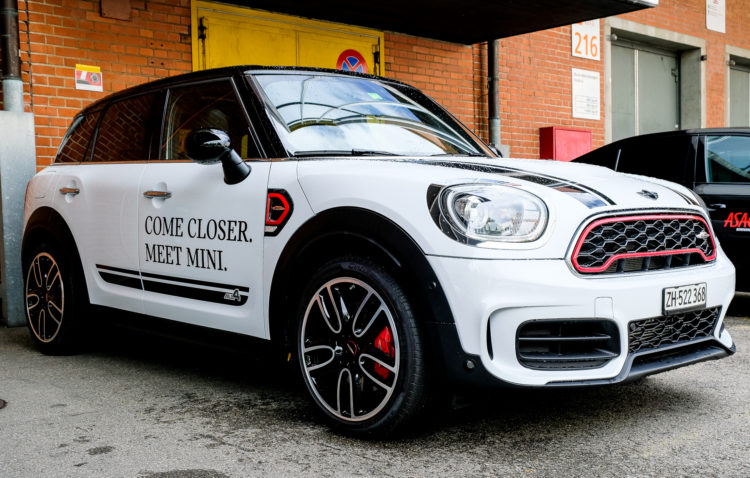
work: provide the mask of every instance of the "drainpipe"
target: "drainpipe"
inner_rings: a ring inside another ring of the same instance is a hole
[[[2,54],[2,84],[4,111],[23,112],[23,85],[21,75],[21,67],[19,45],[18,12],[17,0],[0,0],[0,50]]]
[[[24,210],[24,201],[26,185],[36,171],[34,120],[33,113],[24,113],[23,88],[19,47],[18,4],[16,0],[0,0],[0,47],[2,66],[2,86],[4,111],[0,111],[0,236],[4,240],[0,241],[0,309],[2,313],[0,323],[9,326],[23,326],[26,321],[24,279],[20,263]]]
[[[491,145],[496,147],[500,144],[501,138],[501,129],[499,113],[500,106],[499,103],[499,75],[498,54],[499,40],[493,40],[488,43],[487,56],[488,54],[488,79],[489,83],[488,100],[489,128],[489,140]]]
[[[499,86],[499,63],[498,59],[499,51],[499,39],[489,41],[487,50],[488,60],[488,115],[489,139],[490,145],[497,149],[503,157],[509,157],[509,146],[501,144],[501,132]]]

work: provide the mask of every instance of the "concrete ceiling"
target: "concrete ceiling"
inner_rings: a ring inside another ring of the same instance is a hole
[[[592,19],[625,13],[658,5],[658,0],[466,0],[414,0],[410,1],[386,0],[371,2],[352,0],[328,0],[321,2],[312,2],[308,0],[224,0],[230,3],[265,10],[407,34],[457,43],[470,44],[532,32]]]

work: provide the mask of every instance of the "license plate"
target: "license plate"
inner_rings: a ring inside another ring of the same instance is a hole
[[[706,303],[706,297],[707,287],[706,283],[700,283],[698,284],[688,285],[663,289],[663,309],[665,315],[679,311],[694,309],[705,307]]]

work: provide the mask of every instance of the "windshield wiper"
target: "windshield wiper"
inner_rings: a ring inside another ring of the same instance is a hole
[[[304,157],[327,156],[402,156],[399,154],[394,152],[373,150],[357,149],[353,149],[349,150],[311,150],[299,151],[292,154],[293,157]]]
[[[476,152],[461,152],[457,153],[443,153],[431,154],[430,157],[449,156],[459,156],[482,157],[488,157],[485,154]]]

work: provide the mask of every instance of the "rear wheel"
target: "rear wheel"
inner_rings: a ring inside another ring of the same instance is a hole
[[[83,278],[77,275],[75,265],[65,253],[45,241],[31,248],[31,252],[24,259],[26,312],[27,324],[33,340],[42,352],[48,354],[61,354],[74,352],[80,342],[83,317],[88,305]]]
[[[358,434],[384,434],[394,430],[416,415],[423,405],[425,397],[425,374],[422,344],[417,323],[406,295],[393,276],[371,259],[356,257],[345,257],[328,262],[315,273],[302,300],[297,333],[297,352],[304,381],[315,403],[335,425]]]

